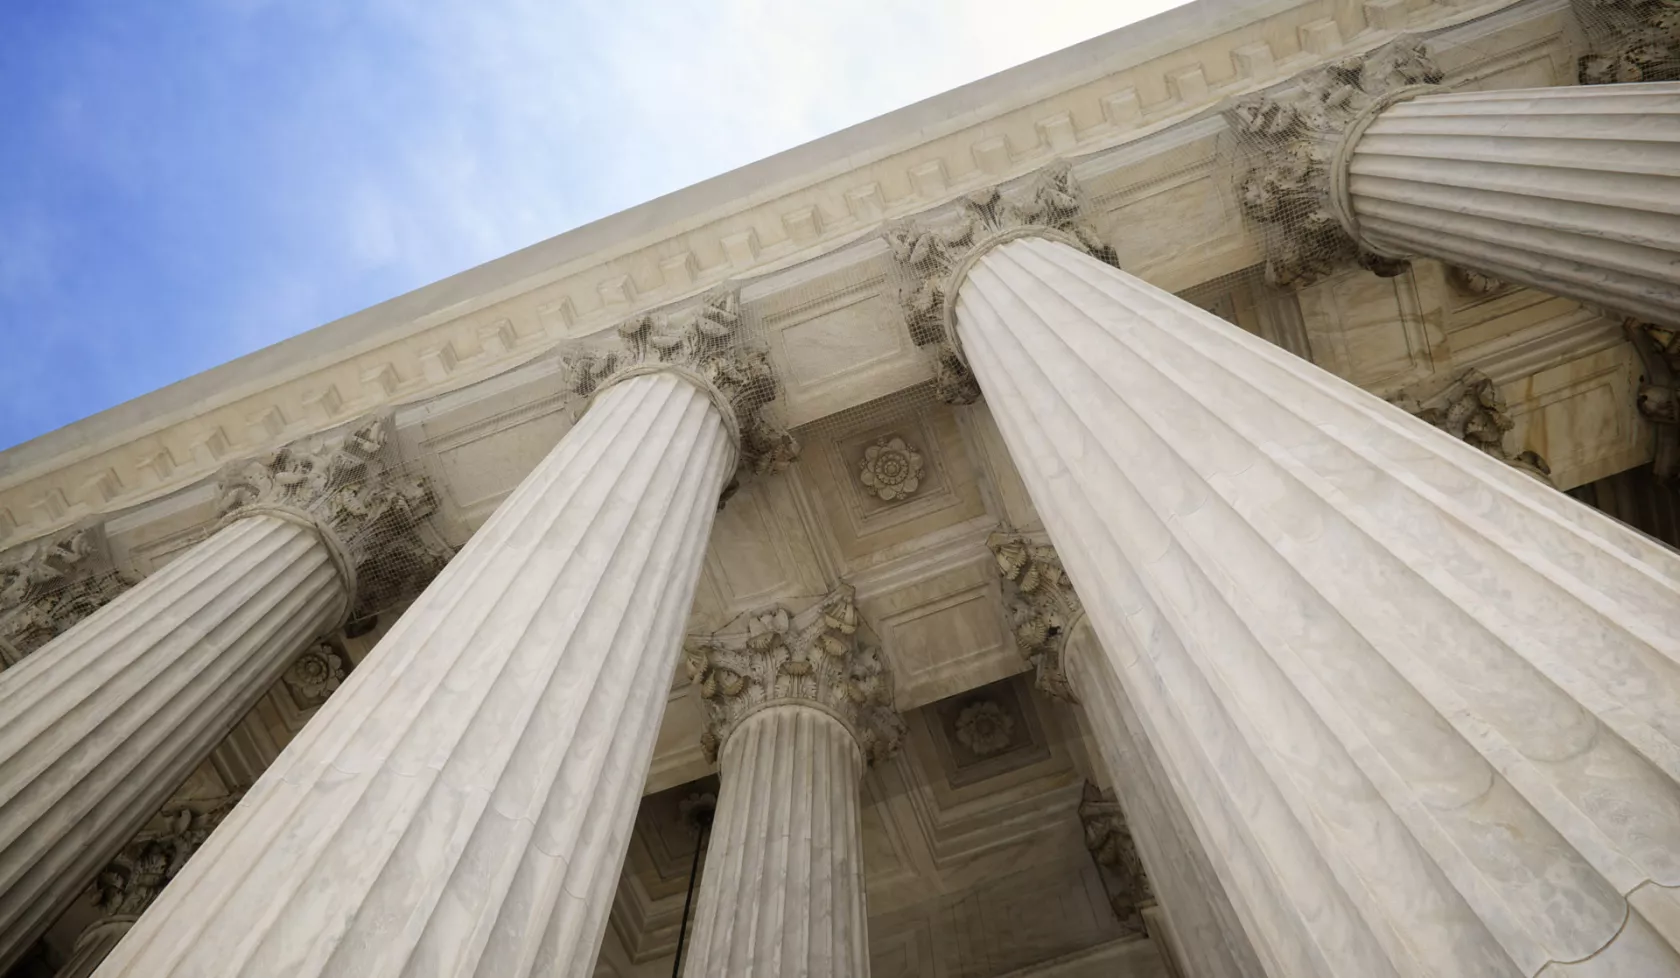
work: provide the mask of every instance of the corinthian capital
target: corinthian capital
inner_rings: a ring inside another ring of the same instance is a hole
[[[1656,441],[1653,468],[1656,478],[1666,486],[1680,479],[1680,331],[1651,323],[1629,319],[1624,321],[1624,327],[1641,360],[1643,371],[1637,394],[1637,406],[1641,414],[1653,425]]]
[[[1084,614],[1082,604],[1053,547],[1010,531],[997,531],[986,542],[994,554],[1000,576],[1005,580],[1011,625],[1020,652],[1036,667],[1036,685],[1044,692],[1070,703],[1078,703],[1065,675],[1064,654],[1068,638]]]
[[[1420,39],[1401,38],[1376,50],[1307,72],[1281,87],[1237,102],[1225,115],[1249,161],[1239,181],[1239,197],[1244,213],[1260,226],[1267,256],[1266,279],[1274,286],[1298,290],[1354,262],[1385,277],[1400,273],[1405,264],[1365,250],[1350,234],[1334,203],[1337,159],[1345,140],[1357,138],[1360,122],[1404,94],[1438,82],[1443,77],[1428,56]]]
[[[1430,424],[1519,469],[1550,485],[1550,467],[1538,453],[1531,451],[1512,452],[1505,446],[1505,436],[1514,426],[1507,404],[1494,382],[1474,367],[1455,374],[1430,379],[1390,397],[1391,402]]]
[[[141,914],[231,811],[244,792],[240,792],[220,799],[177,803],[163,809],[100,873],[93,886],[95,905],[107,916]]]
[[[1116,918],[1129,933],[1142,933],[1145,929],[1141,909],[1154,901],[1152,889],[1122,809],[1112,791],[1105,791],[1087,781],[1078,811],[1086,846],[1097,866]]]
[[[915,344],[936,348],[935,379],[937,394],[948,403],[966,404],[978,399],[980,391],[963,358],[954,335],[954,322],[949,304],[953,301],[965,261],[1000,235],[1021,229],[1044,228],[1102,261],[1118,266],[1117,254],[1101,238],[1089,220],[1080,189],[1067,162],[1058,162],[1036,173],[1026,197],[1012,200],[993,186],[959,199],[955,221],[936,224],[907,221],[890,226],[884,234],[900,273],[899,301]]]
[[[5,668],[64,632],[126,589],[131,583],[112,569],[100,527],[83,527],[43,540],[35,541],[0,554],[0,669]]]
[[[387,418],[373,417],[334,433],[295,442],[266,456],[229,466],[218,476],[219,510],[225,521],[264,512],[311,524],[320,532],[355,592],[355,619],[383,609],[398,599],[418,592],[447,561],[451,552],[427,522],[439,502],[428,479],[405,472],[385,448],[390,428]]]
[[[893,707],[890,679],[878,648],[862,641],[857,633],[859,621],[852,588],[843,586],[799,615],[779,607],[751,616],[745,635],[692,638],[685,646],[685,661],[691,680],[696,684],[707,712],[708,726],[701,743],[709,760],[715,761],[720,747],[743,718],[769,705],[808,704],[836,716],[853,734],[871,765],[895,753],[905,734],[905,724]]]
[[[691,322],[681,326],[664,316],[644,315],[625,321],[616,329],[616,342],[604,349],[576,352],[564,358],[571,392],[586,397],[626,375],[663,368],[681,370],[709,385],[739,433],[738,473],[763,474],[782,471],[798,457],[800,447],[796,439],[766,411],[779,394],[779,386],[766,354],[743,327],[738,290],[730,285],[705,295]]]

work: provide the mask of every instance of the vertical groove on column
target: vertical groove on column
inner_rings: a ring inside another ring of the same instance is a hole
[[[1114,672],[1100,658],[1105,654],[1090,629],[1082,627],[1069,639],[1065,659],[1069,681],[1076,692],[1120,800],[1152,886],[1176,938],[1187,978],[1258,978],[1264,972],[1220,882],[1202,849],[1174,788],[1136,725],[1136,717]]]
[[[0,963],[9,960],[77,896],[288,666],[294,656],[342,614],[347,593],[315,531],[268,515],[237,519],[0,676],[0,841]]]
[[[1386,109],[1355,144],[1350,155],[1348,185],[1351,206],[1367,245],[1393,255],[1423,255],[1490,272],[1497,277],[1672,324],[1680,324],[1680,129],[1680,82],[1427,95]]]
[[[698,908],[683,973],[688,978],[868,978],[858,790],[864,761],[853,737],[839,721],[819,709],[794,705],[770,706],[745,718],[726,740],[720,760],[723,782],[697,904]]]
[[[718,497],[734,457],[719,412],[705,393],[671,374],[649,374],[614,384],[485,524],[287,750],[108,960],[100,975],[247,976],[584,976],[590,974],[651,752]]]
[[[1570,499],[1212,316],[1057,243],[1021,239],[994,248],[974,267],[957,301],[963,347],[1116,670],[1269,972],[1290,975],[1678,975],[1680,838],[1680,560]]]

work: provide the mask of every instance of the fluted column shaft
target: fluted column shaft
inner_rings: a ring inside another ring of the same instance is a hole
[[[1137,716],[1087,619],[1069,636],[1064,658],[1069,684],[1081,704],[1157,899],[1172,931],[1172,952],[1178,956],[1185,978],[1255,978],[1265,974],[1156,756],[1137,728]]]
[[[1668,325],[1680,327],[1680,81],[1652,83],[1421,95],[1386,107],[1361,132],[1356,124],[1344,149],[1345,185],[1338,196],[1350,230],[1367,249],[1393,258],[1429,257],[1483,271],[1496,277]]]
[[[1058,241],[1020,237],[980,251],[955,295],[954,314],[963,349],[1106,652],[1101,661],[1125,690],[1268,974],[1284,976],[1680,975],[1680,902],[1680,558],[1640,535],[1284,351]]]
[[[267,514],[237,519],[0,675],[0,971],[69,904],[275,681],[299,651],[336,622],[346,609],[349,591],[316,529]]]
[[[746,716],[727,738],[720,753],[721,790],[702,878],[689,954],[682,973],[687,978],[863,978],[869,975],[859,794],[864,758],[853,734],[829,712],[805,705],[773,705]]]
[[[729,428],[714,397],[690,378],[664,371],[633,375],[599,392],[592,407],[455,557],[264,775],[100,968],[100,976],[487,976],[585,976],[591,972],[622,863],[720,492],[736,461]]]

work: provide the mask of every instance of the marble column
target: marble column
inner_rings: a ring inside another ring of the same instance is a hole
[[[1010,615],[1021,651],[1036,663],[1041,690],[1074,705],[1083,715],[1119,804],[1170,933],[1153,935],[1175,957],[1184,978],[1248,978],[1265,974],[1153,750],[1138,728],[1134,709],[1116,678],[1059,558],[1048,544],[1019,533],[998,532],[988,540],[1010,599]]]
[[[1014,227],[968,243],[940,237],[951,266],[938,287],[950,345],[972,370],[1105,651],[1099,664],[1126,693],[1262,963],[1272,975],[1680,975],[1680,636],[1680,557],[1505,464],[1252,335],[1086,254],[1078,237],[1050,228]]]
[[[225,526],[0,674],[0,870],[0,969],[13,959],[81,892],[311,641],[342,622],[354,595],[357,555],[366,553],[370,535],[387,534],[424,507],[423,490],[380,477],[382,423],[377,421],[228,470],[221,479]]]
[[[780,608],[754,617],[746,636],[691,641],[686,653],[690,673],[700,690],[711,721],[704,745],[720,764],[721,783],[683,975],[690,978],[865,978],[869,975],[859,791],[864,766],[889,756],[904,736],[878,650],[858,640],[856,611],[850,588],[841,589],[798,616]]]
[[[1267,228],[1269,269],[1274,284],[1305,285],[1354,255],[1378,272],[1393,273],[1405,259],[1429,258],[1650,321],[1680,327],[1680,147],[1680,81],[1457,93],[1432,85],[1442,79],[1421,42],[1407,40],[1304,76],[1282,89],[1238,104],[1227,116],[1254,160],[1241,185],[1245,209]]]
[[[628,841],[720,493],[738,468],[774,465],[748,449],[770,443],[791,455],[791,438],[742,433],[774,388],[763,353],[745,353],[733,342],[734,296],[709,299],[697,323],[680,332],[651,322],[627,325],[616,357],[571,363],[576,388],[594,396],[589,410],[478,531],[322,708],[98,970],[99,976],[498,976],[585,976],[592,969]]]

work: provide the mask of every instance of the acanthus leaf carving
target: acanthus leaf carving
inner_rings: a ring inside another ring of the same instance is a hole
[[[1068,703],[1078,703],[1066,676],[1064,657],[1066,642],[1084,614],[1082,604],[1053,547],[1005,529],[988,536],[987,547],[993,552],[999,574],[1007,584],[1010,626],[1021,654],[1035,666],[1037,688]]]
[[[1251,158],[1239,182],[1239,200],[1244,214],[1261,227],[1266,256],[1266,279],[1274,287],[1296,290],[1312,284],[1354,263],[1384,278],[1403,273],[1407,263],[1368,251],[1354,240],[1336,214],[1332,198],[1332,170],[1338,146],[1354,120],[1400,90],[1439,83],[1442,76],[1418,38],[1401,38],[1366,54],[1347,58],[1304,74],[1280,88],[1240,100],[1225,115]]]
[[[320,530],[327,542],[355,573],[356,591],[351,619],[365,619],[422,590],[452,557],[452,550],[433,529],[429,521],[439,502],[428,478],[408,473],[388,458],[386,447],[391,423],[386,417],[365,418],[341,431],[295,442],[259,458],[225,467],[218,479],[218,510],[224,521],[267,511],[305,518]]]
[[[1669,0],[1575,0],[1573,5],[1577,18],[1588,36],[1591,50],[1577,59],[1578,82],[1583,85],[1613,84],[1680,80],[1680,2]]]
[[[139,915],[154,901],[165,885],[177,875],[189,859],[233,809],[244,793],[239,792],[215,800],[179,802],[166,807],[102,869],[91,888],[96,906],[106,916]]]
[[[1097,866],[1116,918],[1128,933],[1139,934],[1146,932],[1141,908],[1154,903],[1152,889],[1122,809],[1112,791],[1105,791],[1087,781],[1078,810],[1086,846]]]
[[[689,638],[684,649],[685,664],[707,714],[707,728],[701,739],[707,760],[715,762],[724,741],[743,718],[767,705],[811,703],[840,719],[853,733],[869,765],[885,760],[898,750],[907,728],[894,707],[890,678],[878,647],[858,635],[859,617],[852,588],[844,585],[798,615],[780,606],[749,616],[746,634]]]
[[[1390,401],[1418,418],[1549,484],[1550,467],[1538,453],[1531,451],[1512,452],[1505,447],[1505,436],[1514,426],[1506,401],[1493,381],[1473,367],[1456,374],[1433,378],[1391,397]]]
[[[631,370],[668,365],[689,371],[710,385],[730,408],[741,438],[736,481],[724,492],[727,499],[742,475],[780,472],[797,460],[801,445],[768,409],[781,389],[764,348],[753,341],[743,327],[738,289],[731,286],[707,292],[690,322],[679,326],[668,317],[648,314],[630,318],[616,328],[617,343],[605,349],[570,352],[564,359],[568,389],[575,394],[587,398]]]
[[[989,187],[959,198],[955,222],[937,225],[906,220],[887,227],[884,237],[901,276],[898,298],[911,337],[917,346],[934,348],[935,394],[946,403],[967,404],[979,399],[980,390],[953,337],[948,335],[946,307],[955,271],[976,247],[1001,232],[1038,226],[1062,233],[1090,255],[1118,268],[1118,254],[1103,239],[1089,219],[1082,192],[1067,161],[1059,161],[1037,172],[1025,200],[1007,198],[997,187]]]
[[[75,625],[124,591],[132,582],[111,567],[100,527],[81,527],[48,539],[28,543],[0,555],[0,669],[10,666]]]

